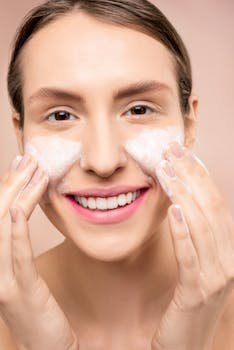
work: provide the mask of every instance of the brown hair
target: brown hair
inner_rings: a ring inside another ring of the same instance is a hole
[[[11,103],[15,111],[20,114],[20,126],[23,127],[24,121],[24,111],[22,91],[22,87],[23,83],[20,68],[20,54],[25,45],[33,35],[46,25],[64,15],[76,10],[79,10],[101,21],[126,27],[132,28],[151,36],[163,44],[168,49],[175,61],[175,68],[178,85],[181,110],[183,114],[189,113],[189,104],[188,99],[191,93],[192,87],[192,76],[190,59],[186,48],[179,34],[162,12],[153,4],[146,0],[50,0],[34,8],[28,13],[18,30],[14,42],[8,72],[8,91]]]

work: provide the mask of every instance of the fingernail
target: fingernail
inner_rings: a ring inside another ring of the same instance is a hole
[[[26,168],[29,163],[29,162],[31,158],[32,157],[28,154],[25,154],[22,159],[18,167],[18,170],[22,170]]]
[[[175,218],[178,222],[182,222],[183,221],[183,217],[181,209],[182,208],[178,205],[173,205],[172,208],[172,213]]]
[[[19,164],[23,157],[24,156],[18,155],[17,155],[12,162],[11,166],[11,170],[16,170]]]
[[[165,176],[163,172],[160,168],[157,168],[156,171],[156,175],[161,186],[164,191],[168,196],[169,197],[173,196],[172,195],[172,192],[166,183]]]
[[[172,178],[176,177],[176,175],[175,171],[173,167],[169,162],[165,161],[162,165],[162,168],[163,170],[166,174],[167,175]]]
[[[43,170],[40,168],[38,168],[34,174],[30,182],[32,185],[35,185],[39,183],[43,175]]]
[[[185,153],[182,147],[179,143],[175,142],[174,142],[170,145],[170,149],[172,153],[172,154],[178,158],[182,158],[185,154]]]
[[[176,204],[173,204],[172,209],[172,213],[177,222],[179,222],[181,224],[183,221],[184,229],[186,230],[184,230],[189,236],[190,234],[190,232],[189,227],[186,220],[182,209],[180,205]]]

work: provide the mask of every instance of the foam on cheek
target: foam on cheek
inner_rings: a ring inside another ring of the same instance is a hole
[[[163,152],[167,149],[170,142],[176,141],[182,145],[184,144],[184,133],[183,128],[179,127],[167,127],[169,128],[157,129],[147,129],[142,132],[135,138],[127,141],[125,148],[130,155],[140,164],[143,169],[151,174],[155,174],[155,169],[157,165],[163,158]]]
[[[25,147],[25,152],[33,155],[37,159],[39,164],[49,176],[52,182],[63,177],[63,176],[75,162],[81,158],[81,143],[68,140],[60,137],[55,136],[43,137],[36,137],[26,141],[24,145]]]

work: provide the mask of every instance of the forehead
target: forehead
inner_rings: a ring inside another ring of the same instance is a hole
[[[24,96],[30,95],[36,90],[46,86],[80,87],[84,90],[96,89],[100,92],[102,88],[108,90],[114,85],[119,86],[125,81],[134,81],[138,79],[156,79],[169,85],[176,91],[176,85],[173,60],[168,50],[159,42],[153,38],[136,30],[101,22],[85,14],[79,12],[64,16],[49,24],[35,34],[25,46],[22,57],[22,65],[24,85]]]

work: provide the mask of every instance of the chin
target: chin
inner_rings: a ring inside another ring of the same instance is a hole
[[[133,232],[129,231],[124,231],[122,227],[121,232],[117,230],[113,230],[110,232],[99,233],[98,237],[94,232],[88,234],[80,232],[79,237],[74,237],[70,231],[69,238],[76,247],[86,255],[93,259],[101,261],[110,262],[115,262],[128,259],[133,257],[134,255],[138,255],[145,244],[152,236],[152,229],[148,232],[144,231],[139,232],[136,230]]]

